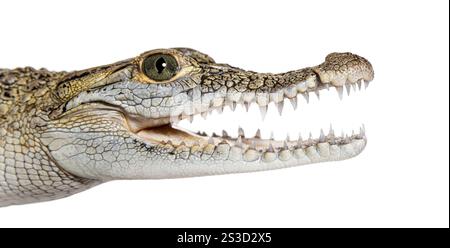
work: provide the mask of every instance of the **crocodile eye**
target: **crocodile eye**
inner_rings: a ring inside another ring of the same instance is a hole
[[[155,54],[149,56],[145,58],[142,64],[142,69],[146,76],[151,79],[157,81],[163,81],[168,80],[175,76],[178,70],[178,65],[177,61],[173,56],[166,54]]]

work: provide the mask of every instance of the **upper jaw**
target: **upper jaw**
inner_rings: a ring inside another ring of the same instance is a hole
[[[297,95],[301,94],[308,101],[311,91],[319,96],[321,90],[335,87],[341,99],[345,88],[349,94],[351,88],[361,88],[363,81],[367,85],[375,76],[371,65],[365,58],[349,53],[332,53],[326,57],[325,62],[317,66],[278,74],[252,72],[222,64],[202,64],[201,76],[195,84],[191,84],[190,88],[179,91],[171,96],[162,98],[161,102],[171,102],[172,106],[163,106],[161,112],[152,115],[144,114],[146,118],[158,119],[165,118],[161,124],[175,123],[183,119],[192,119],[194,115],[200,114],[204,117],[214,110],[221,111],[226,105],[234,110],[237,104],[242,104],[247,108],[252,103],[258,104],[264,116],[270,101],[276,104],[280,113],[283,108],[283,102],[287,97],[296,109],[297,103]],[[181,83],[186,84],[187,80]]]

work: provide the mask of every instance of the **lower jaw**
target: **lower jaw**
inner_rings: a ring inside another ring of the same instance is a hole
[[[319,138],[315,139],[311,137],[304,140],[297,140],[293,141],[287,140],[282,141],[270,139],[262,139],[258,137],[246,138],[241,136],[234,138],[226,136],[216,137],[210,137],[203,135],[195,134],[175,126],[166,125],[142,130],[136,134],[146,143],[152,146],[160,146],[173,152],[183,152],[185,160],[196,156],[203,160],[224,161],[253,163],[257,162],[283,164],[290,166],[319,162],[331,161],[347,159],[355,156],[362,152],[365,147],[367,142],[363,127],[359,134],[354,134],[347,136],[335,136],[332,130],[326,135],[322,133]]]

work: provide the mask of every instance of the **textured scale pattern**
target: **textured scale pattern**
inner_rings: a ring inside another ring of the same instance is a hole
[[[48,120],[45,114],[34,107],[38,104],[45,106],[49,105],[49,87],[55,78],[61,77],[65,73],[53,73],[44,69],[36,70],[28,67],[14,70],[0,70],[0,137],[0,206],[13,204],[55,199],[70,195],[76,192],[84,190],[96,184],[94,180],[78,178],[63,171],[49,157],[45,147],[40,142],[38,129],[39,124]]]
[[[278,74],[259,73],[217,63],[209,56],[189,48],[153,49],[134,58],[112,64],[74,72],[52,72],[45,69],[37,70],[29,67],[13,69],[0,69],[0,207],[56,199],[68,196],[104,182],[121,179],[156,179],[200,176],[270,170],[320,162],[348,159],[359,154],[366,145],[364,131],[348,136],[335,136],[333,131],[316,139],[278,141],[271,139],[261,139],[260,135],[250,138],[239,132],[239,137],[233,138],[225,134],[210,137],[177,128],[176,123],[182,119],[192,119],[194,115],[207,115],[213,110],[221,111],[227,105],[233,110],[237,104],[249,105],[256,102],[264,116],[269,103],[274,103],[282,114],[284,99],[289,99],[295,108],[298,95],[309,98],[309,93],[332,87],[342,96],[344,86],[348,90],[369,82],[374,76],[372,66],[366,59],[352,53],[331,53],[321,65]],[[176,71],[166,72],[174,77],[164,81],[156,81],[146,74],[142,62],[150,56],[169,56],[177,62]]]

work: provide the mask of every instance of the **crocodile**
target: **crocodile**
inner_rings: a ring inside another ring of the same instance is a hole
[[[283,102],[289,99],[296,108],[298,96],[308,98],[309,94],[333,88],[342,96],[344,90],[357,89],[373,80],[374,74],[372,66],[368,60],[353,53],[332,53],[326,56],[325,61],[320,65],[282,73],[258,73],[215,62],[210,56],[190,48],[153,49],[136,57],[111,64],[84,70],[68,72],[56,72],[28,67],[13,69],[0,69],[0,206],[5,206],[46,201],[66,197],[111,180],[130,179],[163,179],[259,171],[289,167],[319,162],[343,160],[356,156],[363,150],[367,143],[364,131],[345,136],[335,135],[334,131],[305,139],[288,140],[262,139],[259,130],[253,137],[246,137],[240,129],[239,135],[232,137],[225,132],[221,135],[209,135],[186,130],[176,125],[181,120],[190,120],[195,115],[208,115],[213,110],[221,112],[225,106],[234,110],[237,104],[257,104],[263,116],[267,111],[267,105],[272,102],[282,109]]]

